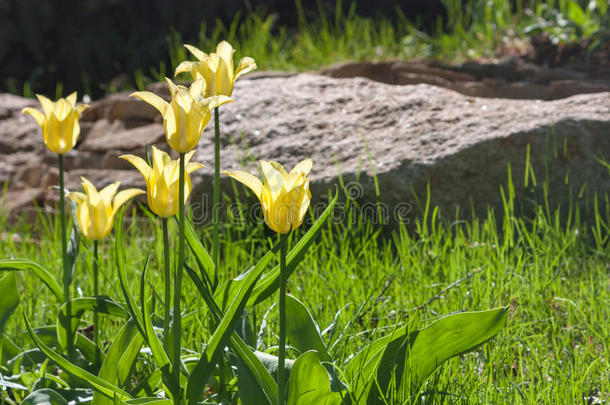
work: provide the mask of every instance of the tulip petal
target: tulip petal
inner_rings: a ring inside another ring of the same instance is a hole
[[[75,107],[77,99],[77,92],[75,91],[66,97],[66,100],[70,103],[72,107]]]
[[[41,112],[31,107],[27,107],[22,110],[23,115],[24,114],[28,114],[32,116],[37,122],[39,126],[43,127],[45,120],[45,115]]]
[[[174,73],[174,77],[181,73],[188,72],[192,72],[194,67],[196,67],[197,62],[186,61],[182,61],[176,68]]]
[[[252,71],[258,68],[257,67],[257,66],[254,59],[250,57],[245,57],[241,58],[236,69],[234,79],[235,80],[239,77]]]
[[[89,108],[89,105],[85,104],[78,104],[77,106],[76,104],[76,109],[79,115],[86,109]]]
[[[286,177],[288,174],[284,167],[279,163],[275,161],[269,161],[269,162],[275,169],[281,173],[283,177]]]
[[[303,175],[308,175],[313,165],[312,159],[308,158],[300,162],[291,170],[290,174],[299,172],[305,174]]]
[[[112,205],[113,198],[115,195],[120,185],[120,182],[114,182],[105,187],[101,190],[100,189],[99,195],[102,200],[106,206],[111,207]]]
[[[218,95],[220,96],[215,96],[209,97],[203,100],[203,103],[207,104],[210,110],[214,108],[218,107],[224,104],[233,102],[235,101],[231,98],[223,95]]]
[[[168,105],[170,105],[164,99],[157,95],[151,92],[145,91],[135,92],[130,95],[131,97],[135,97],[151,105],[155,108],[162,114],[164,115]]]
[[[201,97],[205,95],[206,88],[206,84],[205,79],[202,78],[198,79],[192,83],[189,89],[189,93],[194,100],[198,100]]]
[[[261,160],[260,162],[263,173],[265,187],[271,191],[272,198],[275,199],[282,188],[283,184],[283,180],[284,176],[282,172],[278,171],[271,162]]]
[[[66,194],[66,197],[71,199],[73,201],[78,205],[86,201],[88,199],[87,198],[86,194],[79,192],[70,192]]]
[[[130,189],[123,190],[117,193],[113,200],[112,204],[112,208],[113,216],[117,212],[119,208],[132,198],[138,195],[145,193],[144,191],[139,189],[132,188]]]
[[[189,174],[196,170],[201,168],[206,167],[206,166],[198,162],[191,162],[187,164],[186,163],[185,170],[187,174]]]
[[[95,206],[99,203],[100,197],[98,192],[94,185],[87,179],[85,177],[81,177],[82,185],[85,190],[90,204]]]
[[[177,85],[173,83],[174,82],[170,79],[166,77],[165,79],[169,89],[172,96],[173,98],[179,89]]]
[[[44,113],[46,116],[50,116],[54,108],[54,103],[49,99],[42,95],[38,94],[36,95],[43,109]]]
[[[187,44],[183,45],[191,52],[192,55],[200,61],[201,61],[205,60],[208,56],[208,55],[199,49],[194,46]]]
[[[231,75],[233,74],[233,56],[235,51],[231,45],[226,41],[222,40],[217,46],[216,53],[225,61],[227,68]]]
[[[227,175],[231,177],[245,185],[252,190],[259,200],[261,200],[263,185],[261,181],[255,176],[251,174],[244,171],[223,171],[222,173]]]
[[[118,157],[127,161],[133,165],[143,176],[147,180],[149,179],[152,171],[151,167],[141,158],[137,156],[130,154],[125,154]]]

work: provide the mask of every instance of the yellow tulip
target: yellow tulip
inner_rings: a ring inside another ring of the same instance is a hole
[[[253,58],[249,57],[245,57],[241,58],[236,69],[234,71],[233,55],[235,51],[231,45],[226,41],[222,41],[217,46],[216,53],[207,54],[195,47],[190,45],[184,45],[198,60],[197,62],[184,61],[176,68],[175,75],[184,72],[190,72],[194,80],[201,78],[205,79],[207,85],[206,92],[206,97],[220,95],[231,97],[236,78],[258,68]]]
[[[127,160],[138,169],[145,179],[147,186],[147,197],[149,206],[152,211],[159,216],[165,218],[177,215],[179,208],[179,160],[172,160],[168,154],[152,146],[152,168],[141,158],[134,155],[122,155],[120,158]],[[196,162],[189,162],[195,151],[191,151],[185,155],[185,190],[184,197],[186,202],[191,191],[191,182],[188,174],[204,166]]]
[[[35,119],[42,129],[44,143],[49,150],[59,154],[63,154],[71,150],[76,144],[80,131],[79,119],[80,113],[89,106],[82,104],[76,104],[77,93],[75,92],[65,98],[61,98],[55,102],[41,95],[36,95],[42,107],[43,112],[30,107],[24,108],[21,113],[29,114]]]
[[[268,226],[273,230],[281,234],[285,234],[299,227],[302,223],[310,203],[311,195],[309,188],[308,174],[312,166],[312,159],[305,159],[296,165],[291,172],[287,173],[283,166],[276,162],[260,161],[264,179],[264,184],[256,177],[244,171],[228,171],[222,172],[241,182],[252,190],[261,203],[265,220]]]
[[[107,236],[112,229],[114,217],[119,208],[130,199],[137,195],[144,193],[144,190],[134,189],[123,190],[117,193],[120,182],[116,182],[109,185],[98,192],[94,185],[84,177],[81,177],[83,187],[86,193],[76,192],[68,193],[67,197],[75,201],[77,205],[76,216],[76,222],[82,234],[89,239],[96,241],[100,240]]]
[[[136,92],[131,95],[140,99],[150,104],[158,110],[163,116],[167,143],[172,149],[180,153],[185,153],[191,150],[196,146],[203,131],[211,118],[211,109],[232,101],[229,97],[221,96],[202,98],[206,84],[203,79],[193,82],[190,88],[174,84],[171,80],[166,78],[172,98],[169,103],[154,93],[148,92]]]

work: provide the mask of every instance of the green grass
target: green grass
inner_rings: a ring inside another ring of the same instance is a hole
[[[490,212],[485,218],[465,220],[444,217],[433,207],[428,206],[419,218],[408,226],[389,229],[361,219],[356,203],[344,211],[339,210],[334,220],[329,222],[289,282],[289,291],[304,302],[312,311],[339,366],[368,341],[388,331],[398,322],[409,320],[417,327],[425,325],[442,315],[465,310],[480,310],[506,305],[511,307],[509,324],[495,339],[475,351],[450,360],[435,373],[424,388],[420,403],[472,404],[477,403],[595,403],[595,399],[610,401],[610,243],[610,204],[606,196],[587,206],[574,199],[569,214],[538,203],[531,217],[516,217],[509,188],[503,214]],[[4,217],[0,222],[5,236],[0,247],[0,257],[26,257],[39,262],[56,274],[60,273],[59,227],[53,220],[40,214],[34,222],[26,220],[10,225]],[[139,216],[127,224],[125,233],[127,266],[131,273],[132,291],[137,291],[142,265],[149,250],[154,249],[148,280],[158,299],[162,300],[161,230],[151,218]],[[227,226],[222,236],[223,280],[232,277],[255,263],[271,244],[270,235],[261,224],[243,223]],[[54,322],[58,304],[35,277],[21,274],[18,280],[23,309],[36,327]],[[194,315],[184,326],[185,347],[198,352],[209,335],[207,310],[188,279],[184,291],[184,311]],[[277,309],[274,298],[259,304],[251,318],[258,337],[258,349],[275,354]],[[101,289],[117,300],[123,301],[114,265],[114,250],[110,239],[100,247],[107,260],[101,270]],[[92,282],[90,272],[91,246],[83,242],[74,285],[78,295],[90,295]],[[7,334],[23,347],[32,348],[21,316],[15,315],[7,326]],[[122,322],[105,320],[101,339],[112,339]],[[205,246],[211,245],[211,226],[199,229]],[[6,376],[15,372],[0,366],[0,372]],[[396,398],[388,398],[388,403],[404,403]],[[413,309],[436,297],[421,310]],[[445,291],[446,287],[459,280],[457,284]],[[137,367],[147,367],[143,361]]]

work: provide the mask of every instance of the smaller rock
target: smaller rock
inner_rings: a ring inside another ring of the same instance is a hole
[[[162,141],[165,136],[163,125],[155,123],[114,133],[108,133],[98,137],[86,139],[80,147],[79,151],[101,152],[105,152],[109,150],[119,150],[124,152],[132,152],[143,153],[145,147]]]
[[[39,161],[32,161],[18,168],[13,180],[13,185],[17,187],[28,188],[38,188],[45,189],[58,184],[59,174],[57,167],[51,167]]]
[[[35,106],[39,103],[34,99],[29,99],[6,93],[2,93],[4,94],[0,94],[0,119],[4,119],[15,115],[21,113],[22,108]]]
[[[128,96],[132,93],[117,93],[106,98],[92,103],[90,107],[83,112],[81,118],[82,121],[94,121],[104,118],[111,121],[118,120],[142,120],[152,122],[159,113],[154,107],[136,98]]]
[[[11,212],[16,211],[17,213],[28,207],[32,207],[42,205],[44,198],[44,190],[39,188],[35,189],[9,190],[0,199],[0,212]]]

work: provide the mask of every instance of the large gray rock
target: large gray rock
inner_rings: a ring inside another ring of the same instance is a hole
[[[604,192],[610,190],[610,176],[595,156],[610,158],[610,93],[577,96],[557,101],[486,99],[465,96],[450,90],[423,84],[402,86],[390,85],[359,78],[337,80],[316,75],[303,74],[288,78],[273,78],[238,82],[232,97],[237,101],[220,108],[223,169],[237,169],[253,159],[274,159],[291,167],[306,156],[313,159],[312,188],[318,199],[336,184],[339,172],[349,192],[363,202],[377,200],[374,176],[378,182],[379,200],[385,204],[387,217],[395,219],[395,212],[417,215],[412,192],[424,199],[428,182],[433,204],[438,204],[450,215],[458,206],[469,214],[471,208],[481,215],[489,204],[499,208],[501,201],[500,186],[506,184],[510,165],[518,199],[524,200],[525,159],[530,144],[530,161],[539,183],[547,169],[551,186],[551,202],[560,200],[559,192],[568,172],[572,185],[579,188],[587,182],[590,191]],[[213,126],[208,126],[198,147],[198,159],[209,166],[201,170],[199,190],[208,193],[212,185],[213,149]],[[248,170],[255,172],[255,165],[247,163]],[[227,179],[225,190],[230,191]]]
[[[315,160],[311,178],[314,206],[317,210],[338,182],[340,172],[345,191],[361,203],[381,202],[385,221],[414,220],[419,214],[413,194],[424,200],[429,183],[432,204],[438,204],[446,214],[453,215],[457,206],[468,215],[472,209],[482,215],[488,206],[501,207],[500,187],[506,184],[510,164],[517,200],[525,201],[533,196],[524,186],[526,157],[529,145],[530,162],[539,184],[547,176],[551,184],[549,196],[551,203],[562,201],[566,174],[575,188],[586,185],[584,196],[610,191],[610,174],[595,158],[610,160],[610,93],[587,94],[554,101],[477,98],[430,85],[390,85],[363,78],[333,78],[311,74],[288,75],[260,75],[237,81],[233,95],[236,102],[221,107],[222,170],[244,168],[254,173],[257,169],[256,159],[278,160],[290,168],[306,156]],[[144,103],[121,95],[97,102],[85,120],[88,132],[74,150],[66,155],[67,186],[72,189],[80,187],[80,175],[88,176],[99,188],[119,179],[125,187],[145,187],[141,174],[116,157],[122,153],[144,154],[144,145],[155,143],[167,150],[158,116],[151,113]],[[44,175],[56,166],[56,157],[44,149],[39,127],[28,117],[17,116],[13,108],[10,116],[0,121],[0,181],[8,181],[9,190],[15,190],[12,207],[27,200],[25,192],[16,192],[28,188],[45,189],[54,177]],[[208,165],[192,176],[195,187],[191,201],[197,222],[209,221],[213,171],[213,119],[202,136],[194,159]],[[35,196],[53,204],[56,200],[56,191],[50,190]],[[440,81],[464,79],[468,77],[446,72],[438,75]],[[232,193],[232,182],[224,176],[223,191]],[[27,105],[27,100],[10,99],[13,105]],[[376,212],[370,205],[364,208],[371,217]],[[44,164],[42,171],[36,171],[36,159]],[[165,96],[163,86],[151,86]]]

